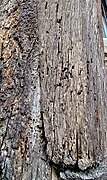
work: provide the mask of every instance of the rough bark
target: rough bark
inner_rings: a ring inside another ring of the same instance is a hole
[[[0,2],[0,81],[0,133],[1,153],[0,160],[1,166],[0,170],[1,174],[1,179],[18,180],[34,180],[80,179],[107,179],[107,162],[106,158],[107,154],[107,116],[106,79],[104,67],[104,62],[103,43],[102,41],[100,0],[54,0],[47,1],[45,0],[4,0]]]

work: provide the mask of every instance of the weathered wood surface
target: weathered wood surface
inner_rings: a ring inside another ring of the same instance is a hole
[[[104,57],[101,30],[100,1],[95,0],[59,0],[51,1],[41,0],[10,0],[8,1],[4,0],[0,2],[0,93],[0,134],[1,152],[0,161],[1,165],[0,169],[1,175],[1,179],[18,180],[31,180],[84,179],[106,179],[107,163],[106,164],[107,148],[107,117],[106,78],[104,68]]]

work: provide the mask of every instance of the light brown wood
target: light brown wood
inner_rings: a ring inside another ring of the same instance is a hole
[[[1,79],[0,84],[0,114],[0,133],[1,153],[0,160],[1,166],[0,170],[1,174],[1,179],[16,180],[33,180],[92,179],[106,179],[107,164],[106,160],[107,152],[107,107],[106,74],[104,68],[104,56],[103,41],[101,31],[100,0],[52,0],[48,1],[44,0],[31,0],[27,1],[23,0],[4,0],[0,2],[0,59],[0,75]]]

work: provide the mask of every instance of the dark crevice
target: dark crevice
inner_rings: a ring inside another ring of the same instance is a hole
[[[56,9],[56,15],[58,13],[59,5],[57,2]]]
[[[2,83],[2,70],[0,70],[0,83]]]
[[[60,24],[62,20],[62,15],[61,18],[57,19],[57,23],[59,23]]]
[[[74,65],[73,64],[72,69],[74,69]]]
[[[45,8],[46,10],[47,8],[48,3],[46,1]]]
[[[1,53],[0,64],[0,83],[2,83],[2,72],[4,68],[4,64],[3,63],[4,59]]]
[[[21,44],[21,43],[17,37],[14,37],[14,39],[17,43],[21,51],[22,52],[23,52],[23,48]]]
[[[63,86],[62,85],[59,81],[59,83],[55,85],[54,84],[55,88]]]
[[[60,50],[59,41],[58,44],[58,54],[61,53]]]
[[[99,167],[99,163],[97,162],[93,163],[90,167],[88,167],[84,170],[80,169],[78,166],[78,160],[74,166],[72,165],[66,165],[62,162],[57,163],[59,164],[53,162],[51,159],[49,162],[49,164],[53,169],[54,167],[54,170],[59,180],[60,178],[60,174],[61,172],[65,174],[66,174],[66,171],[69,171],[71,173],[75,173],[79,175],[79,173],[81,173],[85,175],[87,175]],[[80,177],[79,179],[81,179]]]
[[[81,85],[79,90],[77,91],[77,95],[81,95],[81,94],[83,91],[83,86]]]
[[[40,118],[42,122],[42,126],[38,126],[39,128],[40,130],[41,128],[42,133],[41,133],[42,147],[42,152],[44,153],[44,157],[42,157],[42,160],[47,161],[48,160],[47,149],[47,142],[48,144],[45,134],[45,129],[43,119],[43,111],[40,112],[41,116]]]
[[[83,90],[81,90],[77,92],[77,95],[81,95],[82,91]]]
[[[93,59],[91,57],[91,63],[93,63]]]
[[[89,74],[89,61],[87,59],[87,74]]]

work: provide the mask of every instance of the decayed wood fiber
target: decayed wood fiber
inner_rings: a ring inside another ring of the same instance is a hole
[[[10,0],[8,1],[4,0],[0,2],[0,115],[0,140],[1,148],[0,165],[1,179],[18,180],[31,180],[84,179],[106,179],[106,172],[107,140],[106,142],[107,118],[106,77],[104,67],[103,42],[102,44],[101,24],[100,1],[88,0],[58,0],[53,1],[39,0]]]

